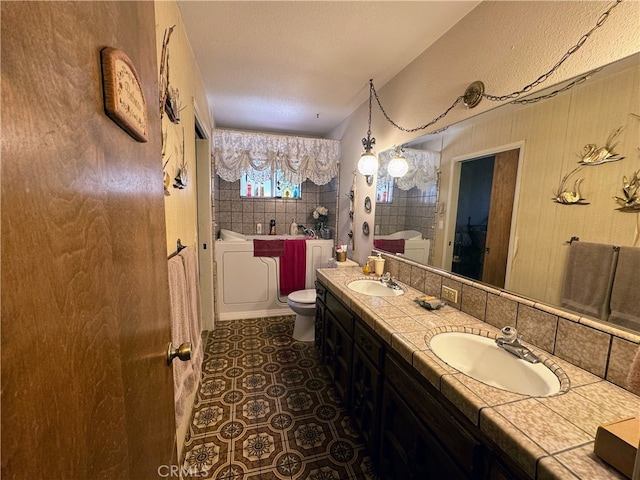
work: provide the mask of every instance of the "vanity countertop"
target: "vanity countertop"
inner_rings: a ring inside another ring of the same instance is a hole
[[[621,479],[626,478],[599,459],[593,452],[596,431],[598,426],[640,415],[640,397],[561,359],[534,347],[531,351],[546,357],[561,368],[568,375],[570,386],[566,392],[546,397],[532,397],[495,388],[470,378],[449,366],[432,353],[426,337],[435,330],[476,329],[498,333],[498,329],[450,306],[434,311],[429,311],[419,306],[414,300],[421,292],[401,283],[405,295],[388,297],[367,296],[353,291],[346,287],[349,282],[364,277],[359,267],[334,269],[318,269],[317,276],[333,294],[341,300],[450,401],[475,425],[504,451],[526,472],[535,480],[562,479]]]

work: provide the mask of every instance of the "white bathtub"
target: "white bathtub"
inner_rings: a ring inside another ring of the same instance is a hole
[[[375,236],[374,239],[405,239],[405,250],[403,254],[396,254],[399,256],[424,264],[428,264],[430,247],[430,239],[423,239],[422,235],[419,231],[411,230],[403,230],[387,235],[379,236]]]
[[[217,281],[217,300],[219,319],[224,320],[293,314],[287,303],[287,296],[279,296],[279,259],[271,257],[253,257],[253,238],[266,239],[288,239],[305,237],[284,235],[274,236],[263,235],[259,236],[245,235],[227,230],[221,230],[220,239],[215,244],[215,250]],[[315,288],[316,269],[326,266],[333,253],[333,240],[322,240],[308,239],[306,246],[306,288]]]

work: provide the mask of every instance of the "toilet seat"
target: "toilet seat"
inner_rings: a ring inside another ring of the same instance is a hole
[[[316,298],[316,293],[315,289],[307,289],[303,290],[295,291],[288,295],[288,299],[293,302],[301,304],[315,304]]]

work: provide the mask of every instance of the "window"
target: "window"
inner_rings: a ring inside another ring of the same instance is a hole
[[[301,199],[301,185],[291,183],[285,179],[282,171],[276,170],[272,178],[267,179],[263,182],[256,182],[249,178],[247,174],[242,175],[240,182],[240,194],[241,198],[272,198]]]
[[[379,177],[378,176],[378,180],[376,190],[376,203],[392,203],[393,198],[394,178],[389,176]]]

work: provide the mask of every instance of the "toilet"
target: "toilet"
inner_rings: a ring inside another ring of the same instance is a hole
[[[296,313],[296,317],[294,326],[293,337],[296,341],[310,342],[314,341],[315,335],[315,311],[316,293],[315,289],[306,289],[292,292],[287,296],[287,303],[292,310]]]

